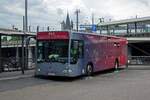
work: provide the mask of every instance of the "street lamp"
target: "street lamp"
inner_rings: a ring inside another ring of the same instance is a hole
[[[28,14],[27,16],[28,10],[27,12],[28,8],[28,0],[25,0],[25,16],[23,16],[23,31],[24,35],[22,35],[22,74],[24,74],[24,70],[26,66],[26,60],[27,62],[26,56],[27,58],[27,54],[26,45],[24,49],[25,42],[26,38],[25,40],[26,34],[27,31],[28,33]],[[24,51],[25,51],[25,52],[24,53]]]
[[[78,9],[74,12],[76,13],[76,28],[78,32],[78,28],[79,24],[78,26],[79,22],[79,17],[80,9]]]
[[[24,4],[25,2],[25,15],[23,17],[23,29],[24,33],[27,32],[28,32],[28,0],[25,0]]]

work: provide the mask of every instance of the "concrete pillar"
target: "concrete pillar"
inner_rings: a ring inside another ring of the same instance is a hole
[[[113,30],[112,35],[116,35],[115,32],[115,28],[111,29]]]
[[[100,28],[100,34],[102,34],[102,30]]]
[[[28,49],[28,67],[32,67],[33,59],[32,51],[32,47],[29,46]]]
[[[131,49],[131,48],[128,44],[128,56],[132,57],[130,56],[132,56]]]
[[[24,65],[25,61],[23,60],[25,60],[24,51],[24,36],[22,36],[22,55],[21,59],[22,57],[21,62],[22,60],[21,69],[23,75],[24,73]]]
[[[48,31],[50,31],[50,27],[48,25],[47,30]]]
[[[1,41],[1,37],[2,35],[0,33],[0,72],[4,71],[3,70],[2,61],[2,52],[1,54],[2,50],[2,46],[1,43],[2,45]]]
[[[102,33],[102,26],[99,26],[99,31],[101,35]]]
[[[37,32],[39,32],[39,28],[41,27],[37,26]]]
[[[19,47],[17,45],[16,50],[16,61],[19,61]]]
[[[31,32],[31,27],[30,25],[28,31]]]
[[[129,35],[129,24],[127,24],[127,35]]]
[[[106,27],[107,31],[107,35],[110,35],[109,27],[107,25]]]
[[[28,45],[27,36],[25,36],[25,65],[24,66],[26,71],[28,68]]]
[[[128,60],[128,64],[131,62],[132,58],[132,52],[131,51],[132,49],[129,45],[128,43],[127,50],[127,54]],[[128,66],[127,65],[127,67],[128,67]]]
[[[135,24],[135,35],[137,32],[137,22],[133,23]]]

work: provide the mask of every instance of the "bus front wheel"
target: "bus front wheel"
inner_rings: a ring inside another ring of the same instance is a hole
[[[86,72],[87,76],[92,76],[93,72],[93,68],[92,64],[88,64],[86,68]]]

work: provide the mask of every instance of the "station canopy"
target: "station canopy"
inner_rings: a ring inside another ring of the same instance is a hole
[[[0,28],[0,34],[3,35],[19,35],[17,36],[22,35],[35,36],[37,34],[34,32],[24,32],[19,30],[9,29]]]

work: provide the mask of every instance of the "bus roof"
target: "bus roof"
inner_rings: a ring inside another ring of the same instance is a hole
[[[56,39],[69,39],[69,32],[65,31],[49,31],[45,32],[38,32],[37,35],[37,39],[39,40],[43,40]]]
[[[104,37],[109,37],[107,38],[111,37],[109,38],[122,39],[127,39],[123,37],[119,37],[112,35],[104,35],[96,33],[90,33],[84,32],[80,32],[70,31],[73,33],[80,34],[91,35]]]
[[[37,37],[37,39],[69,39],[69,34],[71,33],[75,34],[90,35],[99,36],[104,37],[108,37],[116,39],[120,39],[127,40],[123,37],[119,37],[111,35],[104,35],[96,33],[91,33],[83,32],[69,31],[45,31],[43,32],[38,32]]]

